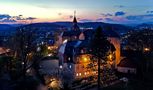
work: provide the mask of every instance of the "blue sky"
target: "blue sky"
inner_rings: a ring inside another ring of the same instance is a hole
[[[72,19],[73,13],[75,9],[77,12],[77,17],[80,22],[86,22],[90,21],[94,22],[95,21],[100,22],[119,23],[124,23],[122,24],[131,23],[138,23],[149,22],[153,21],[153,0],[0,0],[0,23],[18,23],[29,22],[33,21],[34,22],[45,22],[64,21],[71,21]]]

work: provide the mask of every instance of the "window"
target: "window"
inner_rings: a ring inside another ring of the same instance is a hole
[[[84,50],[82,48],[81,53],[84,53]]]
[[[85,72],[84,74],[86,75],[88,73]]]
[[[75,75],[78,76],[78,73]]]
[[[61,70],[63,67],[61,64],[60,66]]]
[[[72,67],[70,64],[69,66],[70,70]]]
[[[70,57],[68,59],[70,62]]]
[[[81,73],[78,74],[81,76]]]

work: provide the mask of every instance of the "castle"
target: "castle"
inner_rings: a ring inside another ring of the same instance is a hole
[[[81,30],[78,25],[76,16],[74,14],[73,24],[71,28],[71,30],[66,31],[62,32],[60,36],[59,37],[59,42],[58,40],[59,46],[58,54],[59,56],[59,63],[60,67],[63,71],[64,72],[69,73],[69,76],[72,76],[73,79],[85,77],[89,76],[93,74],[90,70],[86,68],[89,63],[90,59],[90,54],[87,53],[87,47],[91,38],[95,31],[96,30],[90,29],[85,29]],[[108,40],[113,44],[116,50],[115,52],[115,56],[116,58],[114,62],[113,62],[116,67],[118,63],[119,65],[120,59],[120,38],[117,33],[112,30],[103,30],[105,35],[106,35]]]

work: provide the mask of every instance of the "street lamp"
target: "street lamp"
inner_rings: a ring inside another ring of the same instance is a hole
[[[113,55],[111,53],[109,56],[109,60],[112,60]]]
[[[52,47],[48,46],[48,50],[51,50],[51,48]]]
[[[87,57],[83,57],[84,62],[87,62]]]
[[[144,48],[145,53],[146,52],[150,51],[150,48],[146,48],[148,47]]]

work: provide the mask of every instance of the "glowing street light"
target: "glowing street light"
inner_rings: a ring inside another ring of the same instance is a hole
[[[51,48],[52,47],[48,46],[48,50],[51,50]]]
[[[87,55],[83,55],[81,58],[84,63],[87,63],[90,59],[91,58]]]
[[[109,56],[109,60],[112,60],[112,56],[113,57],[111,53]]]
[[[146,52],[150,51],[150,49],[148,48],[144,48],[145,53]]]
[[[87,57],[85,57],[83,59],[85,63],[87,61]]]

